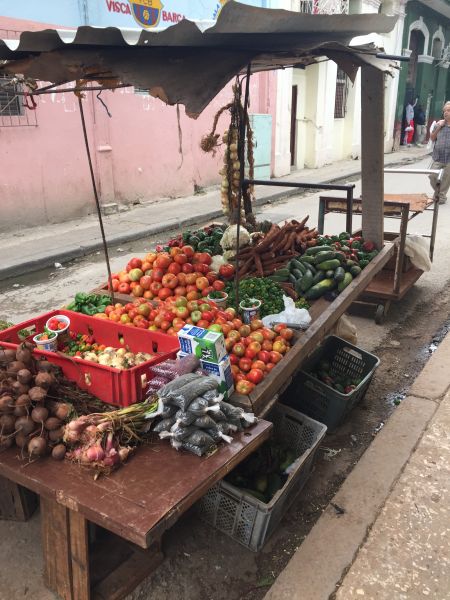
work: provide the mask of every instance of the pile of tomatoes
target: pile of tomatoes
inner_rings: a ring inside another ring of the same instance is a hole
[[[236,391],[243,394],[249,394],[257,384],[261,382],[290,349],[294,332],[283,324],[278,324],[272,329],[264,326],[261,320],[255,319],[248,325],[236,316],[236,312],[232,307],[221,310],[212,302],[204,299],[190,300],[184,297],[171,296],[164,301],[156,299],[149,302],[142,298],[138,298],[133,302],[123,306],[119,304],[107,306],[105,312],[97,314],[97,318],[109,319],[130,326],[163,332],[174,336],[187,324],[194,324],[202,328],[217,332],[224,333],[226,350],[229,354]]]
[[[149,252],[144,259],[132,258],[123,271],[112,275],[112,287],[114,291],[125,294],[130,294],[138,298],[142,297],[148,300],[157,298],[161,300],[176,296],[183,296],[190,300],[197,300],[208,295],[212,291],[222,291],[226,285],[220,280],[218,274],[210,270],[212,259],[207,252],[195,252],[192,246],[172,247],[169,252]]]

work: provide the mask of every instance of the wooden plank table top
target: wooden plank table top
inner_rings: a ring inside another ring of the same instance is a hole
[[[423,212],[427,208],[433,204],[433,199],[427,195],[422,193],[423,194],[384,194],[384,214],[388,215],[400,212],[400,207],[391,206],[387,203],[408,204],[410,212],[418,213]],[[345,199],[336,197],[326,196],[326,208],[330,211],[346,211],[347,207],[347,203]],[[360,213],[362,209],[362,202],[361,198],[353,198],[353,213]]]
[[[232,402],[261,416],[266,414],[290,384],[294,375],[301,367],[302,362],[322,341],[349,307],[364,291],[370,283],[394,254],[395,245],[387,242],[380,252],[333,302],[328,302],[322,298],[313,302],[309,310],[312,320],[308,329],[300,334],[289,352],[272,370],[269,376],[260,383],[249,396],[234,393],[231,398]]]
[[[386,270],[379,272],[364,292],[364,297],[398,301],[401,300],[423,273],[423,271],[414,267],[401,274],[402,275],[399,292],[394,294],[394,271],[386,271]]]
[[[167,441],[157,441],[152,445],[139,447],[135,455],[131,456],[126,464],[109,476],[103,476],[94,482],[92,471],[67,461],[60,463],[49,458],[39,459],[33,462],[20,458],[20,451],[15,447],[0,453],[0,475],[60,504],[125,539],[143,548],[147,548],[211,487],[268,438],[272,427],[271,423],[261,420],[254,426],[236,435],[231,444],[221,444],[218,451],[208,457],[199,457],[187,452],[176,452]]]

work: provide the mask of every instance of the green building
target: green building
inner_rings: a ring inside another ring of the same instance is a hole
[[[398,146],[403,139],[404,115],[404,108],[409,100],[412,104],[417,97],[419,104],[423,105],[429,125],[434,119],[441,118],[443,103],[450,98],[450,78],[448,77],[450,61],[450,0],[410,0],[405,3],[405,17],[403,33],[403,55],[409,56],[410,60],[401,64],[401,69],[399,80],[396,115],[394,131],[394,146]]]

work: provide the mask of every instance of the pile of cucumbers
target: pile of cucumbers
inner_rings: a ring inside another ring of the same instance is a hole
[[[346,258],[344,253],[332,250],[327,246],[316,246],[307,249],[305,254],[289,261],[286,268],[275,271],[271,278],[275,281],[292,283],[297,294],[308,300],[316,300],[328,292],[335,292],[334,296],[343,291],[362,270],[355,261]]]

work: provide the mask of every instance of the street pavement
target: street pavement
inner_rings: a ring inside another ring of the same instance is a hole
[[[95,213],[77,220],[27,229],[10,230],[0,234],[0,243],[3,250],[0,259],[0,281],[51,267],[56,263],[64,264],[78,257],[86,256],[103,248],[98,220]],[[219,188],[216,187],[197,195],[173,199],[163,199],[136,206],[125,212],[104,216],[104,224],[108,245],[113,246],[160,234],[163,242],[165,231],[177,229],[182,230],[192,225],[222,218]],[[318,169],[304,169],[273,181],[305,183],[327,183],[360,174],[361,161],[349,159],[331,164]],[[256,189],[257,207],[274,204],[293,196],[298,196],[298,190],[293,188],[283,188],[272,186],[258,186]],[[411,147],[385,155],[385,165],[394,165],[416,160],[426,155],[426,148]]]
[[[407,397],[396,410],[360,460],[267,594],[265,600],[357,600],[419,600],[427,597],[434,600],[450,600],[450,435],[450,376],[448,368],[450,360],[450,337],[448,334],[412,386]]]

